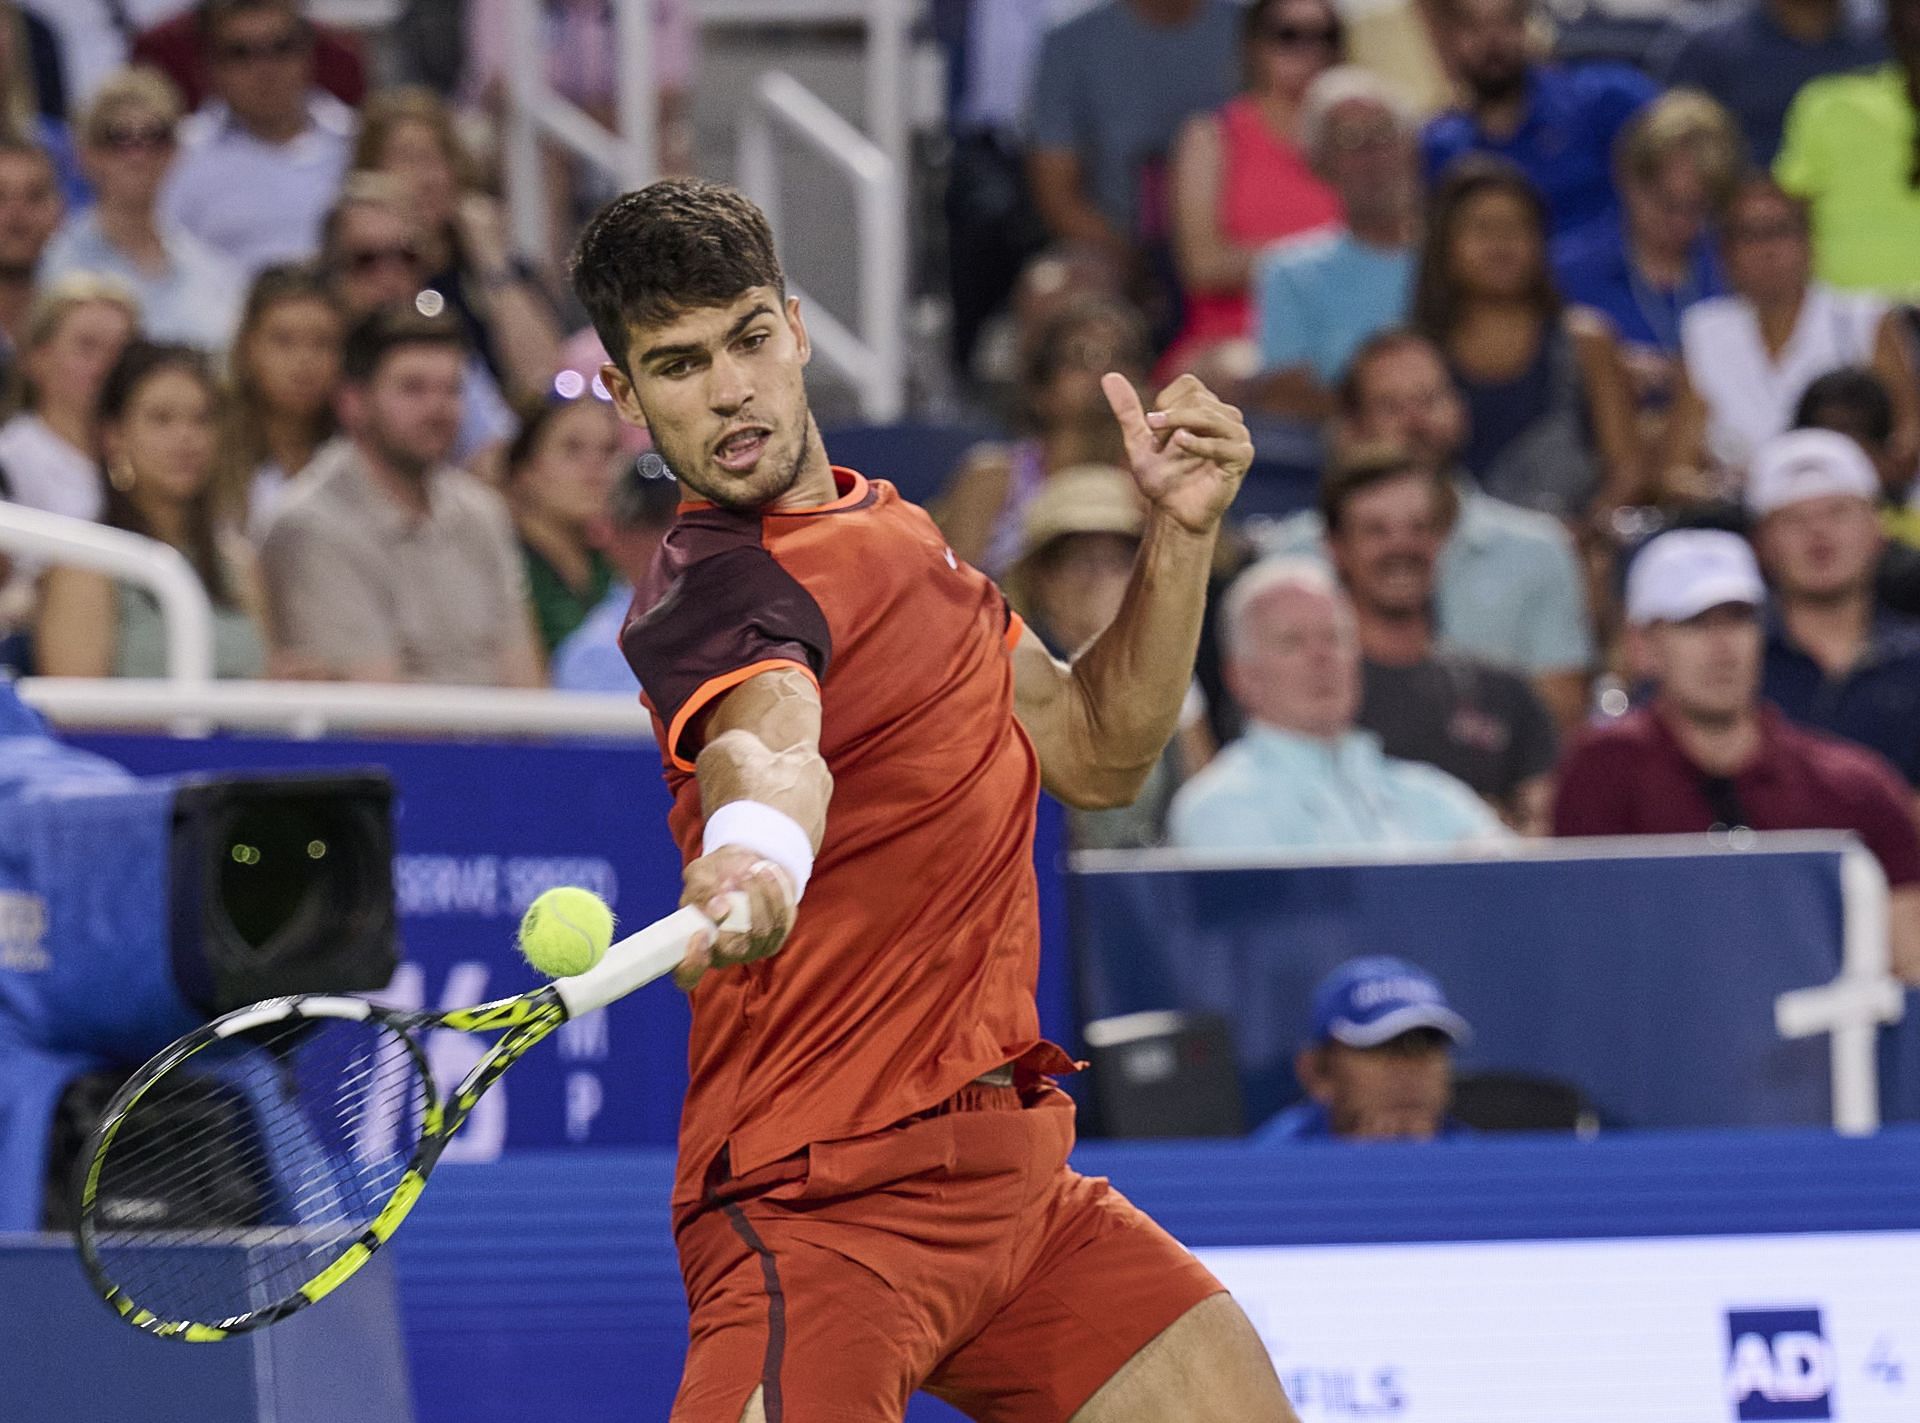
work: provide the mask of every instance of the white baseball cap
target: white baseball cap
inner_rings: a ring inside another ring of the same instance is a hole
[[[1855,440],[1836,431],[1812,428],[1789,431],[1766,442],[1755,454],[1746,481],[1746,500],[1750,513],[1758,519],[1793,503],[1839,494],[1858,496],[1873,501],[1879,496],[1879,481],[1870,460]]]
[[[1759,606],[1766,600],[1764,584],[1750,547],[1740,535],[1717,529],[1680,529],[1661,534],[1642,548],[1629,567],[1626,589],[1627,621],[1638,627],[1657,622],[1683,622],[1722,604],[1737,603]]]

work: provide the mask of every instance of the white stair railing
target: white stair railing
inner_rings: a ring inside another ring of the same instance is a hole
[[[510,101],[505,140],[505,180],[514,242],[521,253],[540,259],[550,250],[549,209],[540,144],[542,135],[606,172],[625,189],[643,187],[655,174],[657,105],[652,0],[626,0],[614,6],[617,61],[616,130],[610,130],[553,89],[547,78],[541,0],[508,0],[507,80]]]
[[[89,569],[149,590],[159,602],[166,639],[167,681],[175,691],[192,692],[209,684],[213,675],[213,624],[210,602],[198,575],[185,558],[169,544],[89,521],[0,501],[0,554]]]
[[[737,148],[737,180],[742,190],[759,204],[779,233],[781,196],[776,133],[802,141],[848,179],[854,190],[858,269],[857,315],[850,324],[810,299],[789,272],[788,291],[806,302],[808,329],[817,350],[855,385],[865,419],[878,423],[899,419],[905,408],[904,331],[907,241],[900,166],[877,144],[789,74],[771,70],[761,75],[741,117]]]

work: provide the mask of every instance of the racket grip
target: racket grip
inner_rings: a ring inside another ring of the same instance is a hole
[[[611,945],[596,965],[581,973],[557,979],[552,985],[572,1019],[612,1002],[671,972],[684,958],[688,945],[697,935],[717,929],[740,931],[750,927],[750,909],[746,894],[736,890],[728,895],[729,911],[717,925],[695,906],[684,907]]]

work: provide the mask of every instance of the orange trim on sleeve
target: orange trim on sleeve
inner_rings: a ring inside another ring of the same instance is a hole
[[[740,684],[764,672],[781,668],[793,668],[800,671],[818,688],[818,680],[810,667],[789,658],[773,658],[759,661],[712,678],[701,684],[676,713],[668,730],[665,748],[672,765],[685,772],[695,772],[695,765],[678,754],[679,739],[691,718],[711,702]]]
[[[1019,614],[1009,610],[1009,620],[1004,639],[1005,649],[1010,653],[1015,650],[1020,641],[1026,625]]]

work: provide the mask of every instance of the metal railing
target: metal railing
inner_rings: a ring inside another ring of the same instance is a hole
[[[504,147],[506,190],[515,245],[523,253],[542,258],[549,250],[548,199],[540,146],[542,135],[598,167],[627,189],[643,186],[654,176],[656,159],[657,86],[655,80],[652,4],[641,0],[615,5],[618,86],[615,130],[610,130],[553,89],[546,76],[547,50],[541,30],[542,0],[508,0],[507,81],[510,100]]]
[[[420,685],[229,681],[192,686],[157,680],[34,677],[17,684],[21,697],[65,730],[107,730],[186,724],[201,728],[282,732],[296,739],[315,739],[334,733],[387,733],[452,735],[598,737],[651,743],[651,722],[634,695]]]
[[[777,233],[780,229],[781,187],[775,132],[801,140],[849,179],[854,191],[859,263],[857,313],[852,326],[808,298],[789,273],[789,292],[808,302],[807,326],[816,348],[855,385],[865,418],[878,424],[898,419],[905,409],[904,328],[907,246],[901,167],[881,148],[790,75],[778,70],[761,74],[742,116],[737,146],[737,180],[742,190],[763,208]]]
[[[0,552],[88,569],[146,588],[159,602],[166,639],[167,681],[156,685],[189,690],[209,684],[213,673],[213,622],[210,602],[199,577],[183,555],[168,544],[89,521],[0,501]]]

